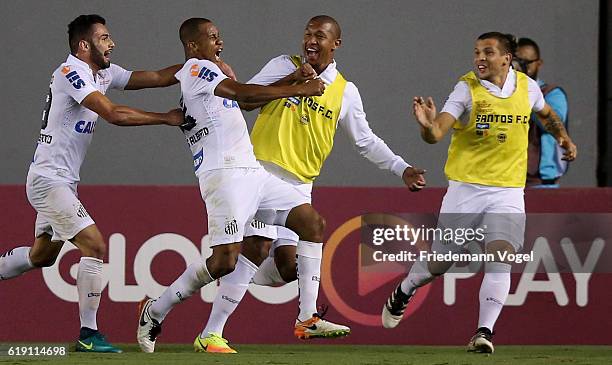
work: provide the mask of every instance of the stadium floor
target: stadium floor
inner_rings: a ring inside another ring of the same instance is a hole
[[[541,364],[594,365],[612,363],[612,346],[498,346],[494,355],[472,354],[466,353],[464,347],[439,346],[403,346],[327,345],[236,345],[239,354],[226,355],[194,353],[190,345],[160,345],[156,354],[139,353],[136,345],[131,344],[120,346],[126,351],[122,354],[84,354],[71,352],[67,357],[51,357],[35,359],[22,357],[18,358],[5,356],[0,357],[0,363],[29,364],[40,363],[49,364],[152,364],[237,364],[416,364],[447,365],[496,364],[518,364],[522,365]]]

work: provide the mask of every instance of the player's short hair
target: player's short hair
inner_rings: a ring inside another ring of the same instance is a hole
[[[518,47],[522,47],[529,46],[534,48],[536,54],[538,59],[540,58],[540,50],[538,45],[536,42],[529,38],[520,38],[518,41]]]
[[[78,50],[78,45],[81,40],[85,39],[90,41],[91,33],[91,29],[92,25],[96,24],[100,24],[105,25],[106,23],[105,19],[101,16],[96,14],[91,14],[87,15],[81,15],[76,18],[68,24],[68,36],[70,51],[75,56]]]
[[[200,24],[212,23],[212,21],[208,19],[204,18],[189,18],[182,23],[179,29],[179,36],[181,41],[184,46],[189,42],[195,40],[198,36],[200,31],[199,28]]]
[[[500,46],[500,50],[505,53],[509,53],[513,55],[515,54],[517,48],[517,44],[515,36],[511,34],[506,34],[499,32],[488,32],[480,35],[477,39],[480,40],[490,39],[494,39],[498,40]]]
[[[333,17],[326,15],[318,15],[311,18],[308,23],[313,22],[311,21],[316,21],[324,23],[328,23],[332,25],[332,28],[335,33],[336,39],[340,39],[341,37],[341,29],[339,24]]]

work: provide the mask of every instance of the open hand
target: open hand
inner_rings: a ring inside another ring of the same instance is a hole
[[[424,128],[429,129],[432,125],[437,113],[435,105],[432,98],[428,96],[427,100],[424,100],[423,97],[418,96],[413,98],[413,113],[418,123]]]

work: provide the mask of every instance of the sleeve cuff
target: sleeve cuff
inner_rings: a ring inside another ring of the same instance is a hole
[[[392,168],[392,172],[397,176],[401,178],[405,169],[412,166],[404,161],[404,160],[400,158],[393,166]]]

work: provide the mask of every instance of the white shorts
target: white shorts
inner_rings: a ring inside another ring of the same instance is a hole
[[[476,229],[480,228],[484,230],[484,243],[500,240],[510,242],[517,253],[522,249],[524,241],[525,219],[524,192],[523,188],[510,188],[487,186],[453,181],[449,181],[449,186],[442,202],[438,224],[438,228],[469,228]],[[462,247],[453,243],[434,240],[433,250],[438,252],[459,251]]]
[[[35,237],[40,237],[44,232],[52,236],[52,241],[66,241],[72,239],[81,231],[85,228],[95,223],[79,200],[77,192],[77,184],[57,181],[29,172],[27,177],[26,192],[29,201],[32,206],[37,212],[35,227]]]
[[[262,215],[264,223],[273,224],[277,218],[295,207],[310,202],[295,187],[270,174],[262,168],[233,168],[231,169],[220,169],[203,172],[199,177],[200,190],[208,212],[208,230],[211,240],[211,246],[241,242],[244,236],[246,226],[251,223],[256,213]]]
[[[271,257],[276,247],[292,245],[297,246],[299,235],[286,227],[280,226],[267,225],[254,219],[246,228],[245,233],[245,237],[254,236],[259,236],[268,238],[274,241],[270,250]],[[282,180],[294,186],[302,195],[301,199],[306,199],[309,204],[312,200],[312,183],[305,183],[298,180],[279,166],[261,160],[260,162],[268,172]]]

